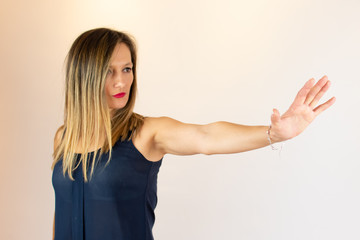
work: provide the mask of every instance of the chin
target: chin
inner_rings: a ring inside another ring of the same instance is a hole
[[[111,105],[110,110],[118,110],[123,108],[127,105],[125,104],[126,105],[122,105],[112,106]]]

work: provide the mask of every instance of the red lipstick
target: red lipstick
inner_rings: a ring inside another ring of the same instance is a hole
[[[121,98],[124,97],[126,93],[124,92],[119,93],[112,96],[114,97],[117,98]]]

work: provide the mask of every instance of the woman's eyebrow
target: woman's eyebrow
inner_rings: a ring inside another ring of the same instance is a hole
[[[133,65],[132,62],[128,62],[128,63],[121,65],[123,64],[119,64],[119,65],[120,66],[124,66]],[[114,65],[118,65],[118,64],[110,64],[110,67],[113,67]]]

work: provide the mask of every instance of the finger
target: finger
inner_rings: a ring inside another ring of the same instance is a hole
[[[312,88],[308,94],[307,93],[306,100],[303,102],[307,105],[308,105],[312,102],[315,97],[327,82],[328,80],[327,76],[325,75],[316,83],[314,87],[312,87]]]
[[[312,78],[306,82],[304,86],[300,89],[296,96],[294,101],[290,107],[291,108],[301,105],[305,102],[307,94],[308,94],[314,84],[315,79],[313,78]]]
[[[330,87],[331,83],[330,81],[326,81],[328,82],[325,84],[314,98],[312,102],[311,102],[309,106],[310,106],[312,110],[317,104],[322,97],[325,93]]]
[[[271,116],[271,120],[272,124],[275,124],[279,122],[281,117],[280,114],[280,112],[276,109],[274,107],[273,112],[273,114]]]
[[[336,99],[337,98],[333,97],[326,102],[320,105],[314,109],[315,115],[317,116],[322,112],[329,108],[329,107],[335,103]]]

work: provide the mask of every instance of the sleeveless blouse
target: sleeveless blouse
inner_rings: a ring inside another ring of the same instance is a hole
[[[121,141],[120,137],[113,147],[112,155],[109,164],[105,166],[109,156],[106,152],[101,158],[97,157],[92,178],[88,182],[84,182],[82,167],[82,163],[73,172],[74,181],[70,180],[66,172],[65,178],[62,172],[62,158],[55,166],[52,175],[52,182],[55,194],[55,240],[154,240],[152,230],[155,219],[154,211],[157,204],[157,176],[163,159],[156,162],[148,161],[135,147],[132,140]],[[89,152],[90,167],[94,152]],[[77,162],[80,158],[81,154],[76,154]],[[100,154],[100,148],[96,151]],[[87,175],[90,176],[90,168]]]

